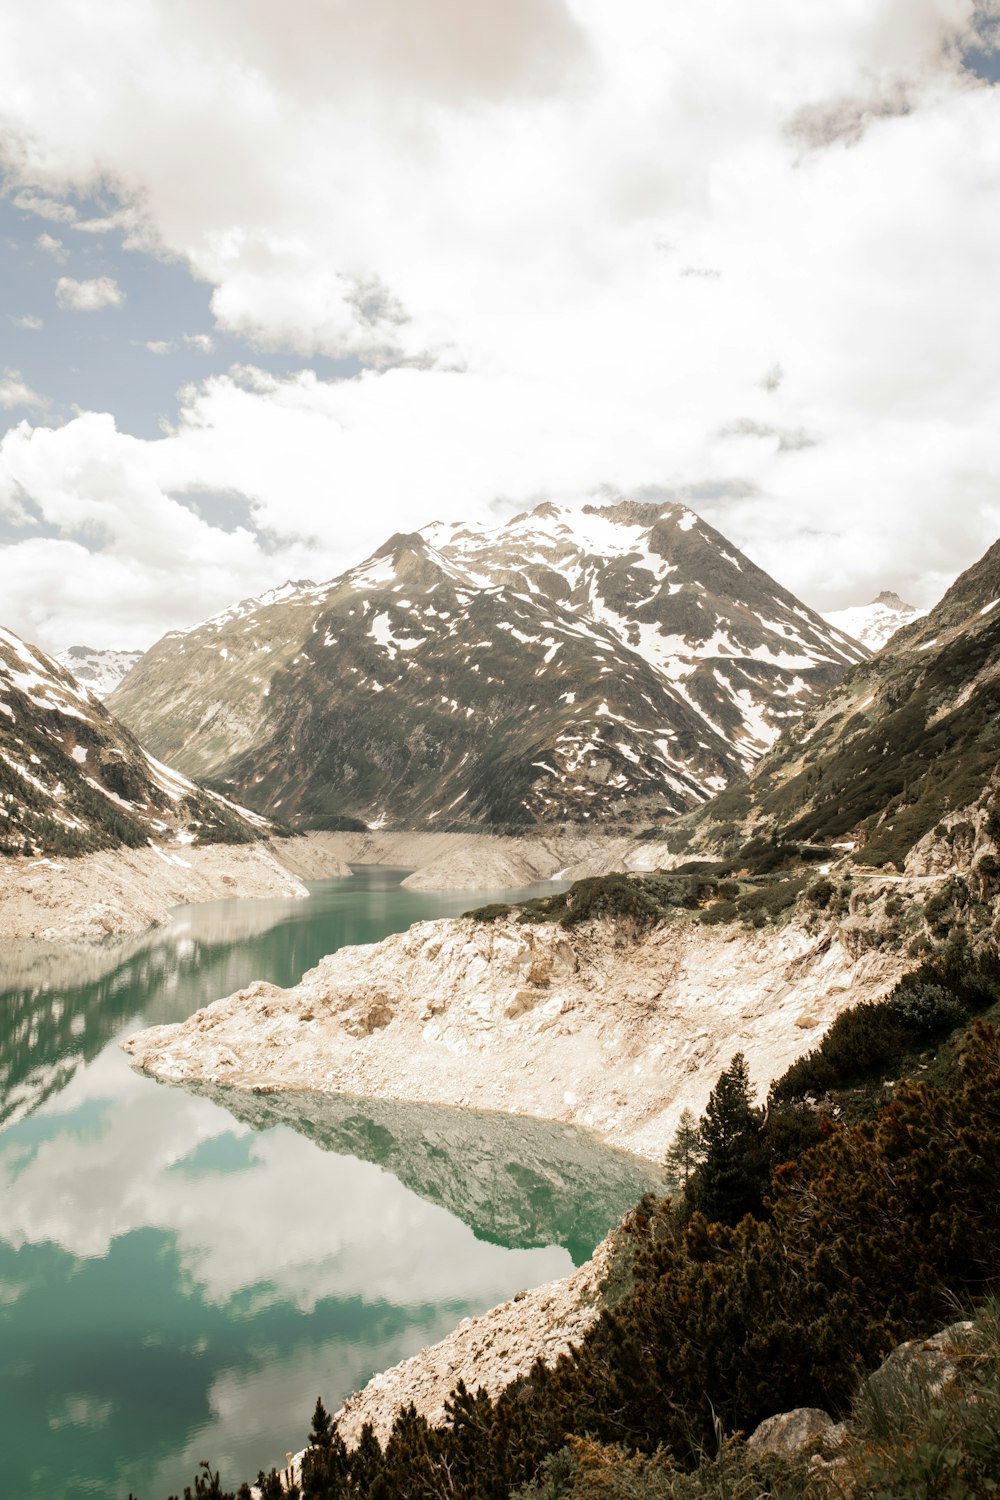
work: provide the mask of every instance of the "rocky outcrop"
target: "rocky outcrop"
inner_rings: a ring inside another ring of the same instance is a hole
[[[833,1420],[825,1411],[815,1408],[798,1408],[788,1412],[777,1414],[764,1420],[747,1439],[747,1446],[764,1452],[785,1453],[820,1452],[834,1428]]]
[[[754,1082],[763,1087],[790,1064],[846,1004],[885,993],[907,965],[902,951],[845,942],[835,922],[810,930],[796,923],[759,933],[740,926],[711,926],[679,916],[637,939],[623,923],[599,923],[566,931],[560,925],[465,919],[425,922],[375,945],[343,949],[327,958],[290,991],[259,982],[199,1012],[180,1025],[150,1028],[123,1043],[136,1065],[167,1081],[209,1083],[250,1090],[290,1089],[439,1103],[541,1117],[587,1126],[608,1143],[660,1161],[685,1106],[700,1112],[712,1085],[737,1049],[745,1053]]]
[[[929,1338],[910,1340],[896,1347],[883,1363],[867,1380],[866,1389],[885,1400],[901,1396],[920,1399],[921,1395],[934,1399],[949,1391],[959,1378],[962,1367],[976,1347],[977,1337],[974,1323],[968,1319],[952,1324]]]
[[[849,1419],[835,1423],[825,1410],[802,1407],[766,1418],[746,1440],[749,1450],[809,1458],[813,1472],[830,1476],[834,1487],[822,1492],[846,1497],[870,1492],[856,1484],[852,1475],[853,1460],[862,1454],[873,1424],[883,1446],[891,1440],[891,1429],[895,1424],[899,1443],[907,1441],[907,1425],[916,1414],[925,1419],[935,1403],[957,1392],[961,1399],[976,1401],[976,1396],[960,1386],[963,1377],[975,1363],[983,1347],[982,1335],[972,1321],[954,1323],[927,1339],[910,1340],[896,1347],[862,1384]]]

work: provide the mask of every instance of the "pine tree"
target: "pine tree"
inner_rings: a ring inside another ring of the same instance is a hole
[[[701,1212],[707,1219],[727,1224],[735,1224],[747,1213],[759,1213],[766,1182],[766,1173],[761,1144],[762,1112],[753,1106],[747,1065],[743,1053],[737,1053],[719,1078],[710,1095],[698,1132],[704,1159],[689,1185],[688,1206]]]
[[[677,1130],[665,1158],[667,1185],[673,1193],[686,1193],[693,1173],[703,1160],[705,1155],[698,1123],[690,1109],[685,1108],[680,1117]]]
[[[329,1496],[337,1496],[343,1492],[344,1483],[350,1471],[350,1457],[340,1433],[318,1397],[313,1416],[308,1448],[303,1458],[302,1469],[302,1489],[304,1500],[325,1500]]]

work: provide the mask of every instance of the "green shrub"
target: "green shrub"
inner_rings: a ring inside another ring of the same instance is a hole
[[[833,881],[825,877],[816,882],[805,891],[805,898],[809,904],[818,909],[824,910],[828,908],[836,892],[836,888]]]
[[[777,1101],[822,1095],[887,1070],[895,1070],[907,1053],[918,1050],[930,1039],[941,1036],[993,1002],[1000,993],[997,955],[990,949],[975,956],[964,943],[955,942],[900,980],[890,995],[879,1001],[863,1001],[844,1010],[834,1021],[818,1046],[796,1062],[772,1085],[770,1099]]]
[[[705,925],[716,925],[736,920],[739,915],[739,908],[733,900],[725,900],[714,903],[699,914],[699,921]]]
[[[491,903],[482,907],[463,912],[463,917],[482,923],[491,923],[502,918],[510,918],[513,914],[514,908],[504,903]]]

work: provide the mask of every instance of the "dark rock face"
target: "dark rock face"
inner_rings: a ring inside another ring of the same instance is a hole
[[[324,826],[344,816],[405,826],[517,828],[539,823],[632,824],[693,807],[744,773],[809,702],[867,653],[813,614],[685,507],[628,504],[572,512],[545,504],[493,531],[436,523],[415,534],[397,534],[366,562],[325,586],[291,585],[154,646],[113,697],[114,708],[157,752],[255,806],[299,826]]]

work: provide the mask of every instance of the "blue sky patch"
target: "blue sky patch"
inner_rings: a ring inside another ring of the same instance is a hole
[[[280,379],[303,369],[304,361],[295,353],[260,349],[249,341],[217,331],[211,311],[212,287],[194,278],[185,263],[123,247],[123,230],[113,224],[99,232],[80,228],[80,223],[113,220],[121,204],[97,197],[60,202],[10,190],[0,197],[0,371],[17,371],[24,385],[46,403],[0,407],[0,434],[26,417],[35,425],[62,425],[79,409],[112,413],[119,430],[140,438],[156,438],[176,419],[182,387],[228,371],[233,364],[251,362]],[[121,292],[121,302],[87,311],[65,305],[56,288],[63,277],[75,283],[109,282]],[[308,366],[324,379],[349,377],[362,368],[357,360],[309,359]]]

